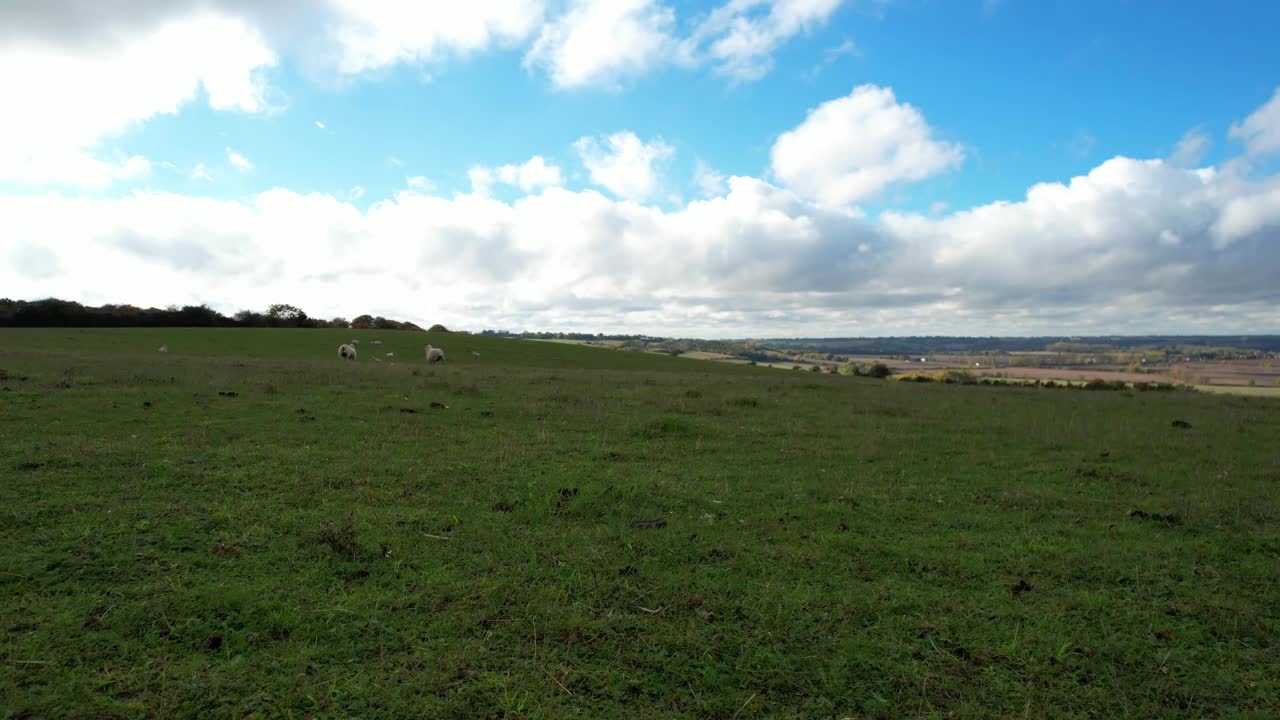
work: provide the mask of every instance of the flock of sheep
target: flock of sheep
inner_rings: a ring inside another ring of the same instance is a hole
[[[427,344],[424,349],[425,357],[428,364],[442,363],[445,362],[445,354],[443,350],[439,348],[435,348],[431,345]],[[358,357],[355,345],[357,341],[353,340],[351,343],[339,345],[338,354],[341,359],[346,360],[354,360]],[[393,357],[395,353],[387,353],[388,357]],[[374,357],[374,360],[380,362],[380,358]],[[378,340],[374,344],[380,344]]]
[[[427,344],[424,349],[425,357],[428,364],[444,363],[446,358],[443,349]],[[351,343],[343,344],[338,347],[339,358],[345,360],[356,360],[357,354],[355,346],[358,342],[352,339]],[[162,345],[157,351],[166,354],[169,350],[167,345]],[[374,356],[373,359],[377,362],[382,362],[381,358]],[[394,357],[394,352],[387,352],[387,357]],[[471,352],[474,356],[479,357],[479,352]],[[381,344],[381,341],[373,341],[373,344]]]

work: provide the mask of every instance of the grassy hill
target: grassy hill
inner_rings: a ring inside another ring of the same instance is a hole
[[[0,656],[0,714],[10,717],[327,717],[530,718],[1275,717],[1280,711],[1280,402],[1178,393],[1094,393],[1011,387],[923,385],[774,370],[562,344],[460,335],[348,330],[0,330]],[[421,358],[425,342],[446,348],[449,363],[428,368]],[[336,345],[359,338],[358,362],[338,361]]]

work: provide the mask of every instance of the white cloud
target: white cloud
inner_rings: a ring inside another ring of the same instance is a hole
[[[726,189],[726,177],[699,158],[695,163],[694,182],[703,197],[715,197],[723,194]]]
[[[1176,167],[1195,167],[1199,165],[1212,144],[1211,140],[1201,127],[1196,127],[1186,132],[1176,145],[1174,151],[1168,160]]]
[[[739,81],[756,80],[768,73],[773,65],[772,56],[779,46],[797,34],[806,33],[825,23],[840,5],[842,0],[730,0],[713,11],[695,29],[691,40],[715,66],[716,72]]]
[[[213,177],[212,177],[204,163],[197,163],[192,170],[190,177],[194,180],[213,181]]]
[[[496,168],[477,166],[470,169],[468,175],[474,194],[488,195],[493,184],[500,183],[517,187],[525,193],[529,193],[545,187],[557,187],[564,183],[558,166],[547,164],[542,156],[537,155],[520,165],[506,165]]]
[[[0,181],[12,181],[34,185],[52,185],[63,184],[92,189],[101,189],[117,182],[136,180],[151,173],[151,164],[146,158],[136,155],[117,161],[102,160],[85,151],[49,148],[36,155],[26,155],[15,158],[8,164],[0,162]]]
[[[1233,124],[1229,131],[1229,137],[1244,143],[1248,154],[1253,157],[1280,152],[1280,88],[1277,88],[1269,101],[1260,107],[1242,122]]]
[[[386,161],[389,166],[396,167],[403,167],[404,163],[399,157],[395,156],[389,156]]]
[[[340,49],[337,67],[341,73],[352,74],[375,70],[399,63],[421,63],[439,60],[451,55],[466,54],[515,43],[527,38],[543,21],[545,9],[543,0],[488,0],[481,2],[402,2],[398,0],[330,0],[337,8],[336,19],[330,23],[330,35]]]
[[[1083,334],[1093,332],[1259,332],[1280,330],[1280,176],[1256,180],[1211,168],[1188,170],[1163,161],[1115,158],[1068,182],[1035,185],[1020,202],[999,202],[948,214],[887,213],[872,219],[855,210],[821,204],[757,178],[731,177],[723,195],[666,209],[553,187],[506,203],[470,193],[447,198],[410,190],[362,210],[331,196],[274,190],[236,202],[141,191],[118,199],[71,198],[60,195],[0,197],[0,215],[24,240],[1,251],[0,283],[12,297],[56,296],[148,304],[207,302],[230,309],[265,306],[283,296],[320,317],[368,312],[464,327],[554,328],[715,336],[893,334]],[[420,295],[427,286],[443,300],[423,317]]]
[[[317,128],[323,130],[327,129],[325,123],[317,119],[314,123]]]
[[[575,143],[575,147],[593,183],[607,189],[618,197],[633,200],[642,200],[656,195],[661,185],[662,166],[674,153],[674,149],[660,139],[643,142],[633,132],[623,131],[611,135],[604,139],[603,146],[595,137],[582,137]]]
[[[850,95],[823,103],[811,111],[800,126],[781,135],[772,148],[772,171],[777,178],[794,189],[827,204],[843,205],[873,197],[892,184],[920,180],[958,167],[965,156],[960,146],[935,139],[932,130],[918,110],[909,104],[898,103],[891,88],[863,85],[854,89]]]
[[[411,176],[406,178],[406,185],[411,189],[421,192],[430,192],[435,190],[435,183],[424,176]]]
[[[593,84],[615,86],[619,77],[638,74],[665,63],[687,61],[674,34],[676,22],[675,12],[657,0],[611,0],[607,2],[588,0],[573,0],[567,12],[545,25],[525,57],[525,67],[543,67],[549,74],[554,85],[563,89]]]
[[[96,148],[135,125],[157,115],[174,113],[203,92],[210,107],[216,110],[257,113],[270,109],[263,72],[276,64],[276,57],[257,30],[238,18],[208,13],[171,18],[140,28],[104,26],[92,42],[73,43],[32,32],[19,33],[21,23],[0,41],[0,88],[4,88],[5,110],[0,116],[0,167],[23,168],[28,182],[98,186],[119,176]]]
[[[852,40],[846,39],[840,45],[824,50],[822,59],[805,74],[806,78],[812,80],[841,58],[846,56],[861,57],[861,53]]]
[[[351,201],[358,201],[365,196],[366,190],[363,186],[355,185],[348,192],[348,196]]]
[[[235,151],[231,147],[226,147],[225,151],[228,162],[235,168],[242,172],[250,172],[254,169],[254,165],[242,154]]]

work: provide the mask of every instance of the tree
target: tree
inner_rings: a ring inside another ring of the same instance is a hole
[[[304,325],[308,319],[306,314],[298,307],[291,305],[278,303],[270,306],[266,314],[269,322],[272,326],[295,327]]]

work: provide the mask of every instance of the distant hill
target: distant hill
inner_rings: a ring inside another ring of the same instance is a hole
[[[779,349],[846,354],[899,354],[922,355],[933,353],[973,353],[994,351],[1022,352],[1060,349],[1066,351],[1112,350],[1126,348],[1208,347],[1245,349],[1280,353],[1280,335],[1235,335],[1231,336],[1173,335],[1113,336],[978,337],[936,336],[879,337],[875,338],[780,338],[756,340],[756,344]]]

